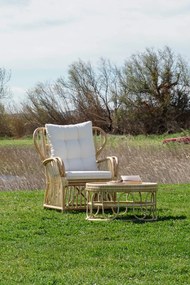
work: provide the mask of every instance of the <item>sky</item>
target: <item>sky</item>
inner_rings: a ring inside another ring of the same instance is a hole
[[[89,61],[95,65],[102,58],[108,59],[114,64],[122,66],[127,59],[133,54],[144,52],[146,48],[161,49],[168,45],[176,54],[180,54],[183,58],[190,62],[190,0],[87,0],[0,0],[0,68],[4,68],[11,72],[11,78],[8,84],[12,94],[12,101],[21,102],[27,98],[26,91],[34,87],[40,82],[53,82],[58,78],[66,75],[70,64],[80,59],[86,62]]]

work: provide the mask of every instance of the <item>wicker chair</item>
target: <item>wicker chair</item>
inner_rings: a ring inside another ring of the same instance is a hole
[[[92,127],[92,123],[89,121],[83,123],[72,125],[60,125],[46,124],[45,127],[41,127],[36,129],[33,134],[34,144],[45,168],[46,182],[46,187],[44,199],[44,207],[63,211],[70,210],[80,210],[86,208],[85,184],[88,182],[104,182],[117,179],[118,169],[118,160],[116,156],[111,156],[98,160],[98,157],[102,151],[107,141],[106,134],[100,127]]]

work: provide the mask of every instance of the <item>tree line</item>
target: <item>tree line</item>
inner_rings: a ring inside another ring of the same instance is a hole
[[[190,125],[190,69],[188,63],[179,55],[177,55],[167,46],[159,50],[148,48],[143,52],[132,55],[129,59],[124,62],[123,66],[119,67],[113,64],[108,60],[102,58],[95,68],[90,62],[86,62],[79,60],[73,63],[69,66],[67,76],[61,76],[54,82],[39,83],[31,89],[27,91],[27,100],[23,102],[21,110],[13,113],[7,112],[2,104],[0,104],[1,129],[0,135],[7,135],[20,136],[32,133],[36,127],[42,126],[46,123],[65,124],[70,124],[90,120],[94,123],[92,124],[102,128],[107,132],[115,134],[161,134],[167,132],[176,132],[184,129],[188,129]],[[0,69],[0,98],[5,97],[5,87],[10,75],[4,69]]]

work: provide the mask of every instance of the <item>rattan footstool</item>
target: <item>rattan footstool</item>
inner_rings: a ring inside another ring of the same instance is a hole
[[[157,193],[158,187],[157,183],[149,182],[143,182],[140,184],[134,184],[111,182],[98,183],[92,182],[94,183],[86,183],[86,194],[87,200],[86,215],[86,219],[94,221],[97,220],[101,220],[106,221],[117,217],[122,214],[126,214],[131,208],[135,219],[141,220],[152,221],[157,219],[156,195]],[[111,213],[107,210],[111,209]]]

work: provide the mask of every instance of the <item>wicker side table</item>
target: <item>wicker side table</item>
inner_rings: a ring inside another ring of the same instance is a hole
[[[98,183],[92,182],[94,183],[87,183],[86,186],[87,203],[86,214],[87,214],[86,219],[94,221],[95,220],[109,220],[115,218],[119,215],[127,213],[129,208],[131,208],[133,212],[136,219],[148,221],[152,221],[157,219],[156,196],[158,188],[157,183],[143,182],[140,184],[116,183],[112,182]],[[107,213],[107,209],[112,209],[111,213]]]

